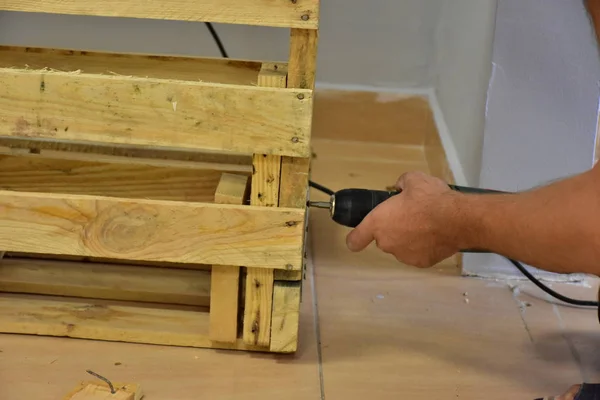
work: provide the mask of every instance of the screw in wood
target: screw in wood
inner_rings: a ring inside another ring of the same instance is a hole
[[[309,15],[307,14],[304,14],[304,16],[303,14],[301,18],[303,21],[307,21],[309,19]]]
[[[112,383],[106,378],[90,370],[86,370],[86,372],[90,374],[107,383],[109,386],[111,393],[111,394],[115,394],[116,392]]]
[[[299,142],[299,138],[297,137],[292,137],[291,141],[294,143],[298,143]]]
[[[303,100],[305,98],[304,94],[301,93],[297,95],[297,97],[299,100]]]

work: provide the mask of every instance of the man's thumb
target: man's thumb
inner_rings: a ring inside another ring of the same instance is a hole
[[[368,220],[364,219],[362,223],[349,233],[346,238],[346,243],[349,250],[353,252],[357,252],[361,251],[367,247],[374,239],[373,233],[370,225]]]

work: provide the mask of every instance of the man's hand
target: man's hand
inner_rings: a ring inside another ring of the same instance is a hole
[[[401,176],[395,186],[402,192],[377,206],[347,237],[347,246],[352,251],[361,251],[374,240],[380,250],[395,256],[400,262],[417,267],[430,267],[460,251],[460,217],[458,207],[462,195],[450,189],[444,181],[420,172],[410,172]]]

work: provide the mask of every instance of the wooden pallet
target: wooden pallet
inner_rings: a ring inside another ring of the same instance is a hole
[[[232,0],[2,0],[0,10],[246,24],[290,28],[290,57],[286,63],[131,54],[111,54],[76,50],[0,47],[0,248],[5,252],[0,267],[0,332],[169,345],[290,353],[297,349],[300,299],[303,276],[312,111],[318,35],[319,0],[250,0],[243,2]]]

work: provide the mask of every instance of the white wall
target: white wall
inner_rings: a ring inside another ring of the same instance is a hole
[[[462,172],[455,175],[464,175],[466,181],[461,183],[473,186],[477,186],[481,164],[481,154],[485,116],[486,93],[491,71],[491,53],[495,22],[496,0],[453,0],[443,1],[436,37],[435,92],[456,151]]]
[[[430,86],[432,79],[435,31],[441,0],[323,0],[321,7],[321,23],[318,74],[318,81],[324,83],[380,86],[399,88]],[[196,23],[29,14],[0,12],[0,44],[64,47],[81,49],[220,56],[204,24]],[[288,37],[284,29],[227,25],[215,25],[232,58],[287,60]]]
[[[519,191],[586,170],[592,166],[599,102],[600,58],[592,27],[582,1],[544,0],[498,0],[496,29],[493,50],[493,72],[489,88],[482,157],[481,186],[502,190]],[[480,275],[513,274],[516,270],[500,257],[487,255],[466,255],[464,260],[465,270]]]

